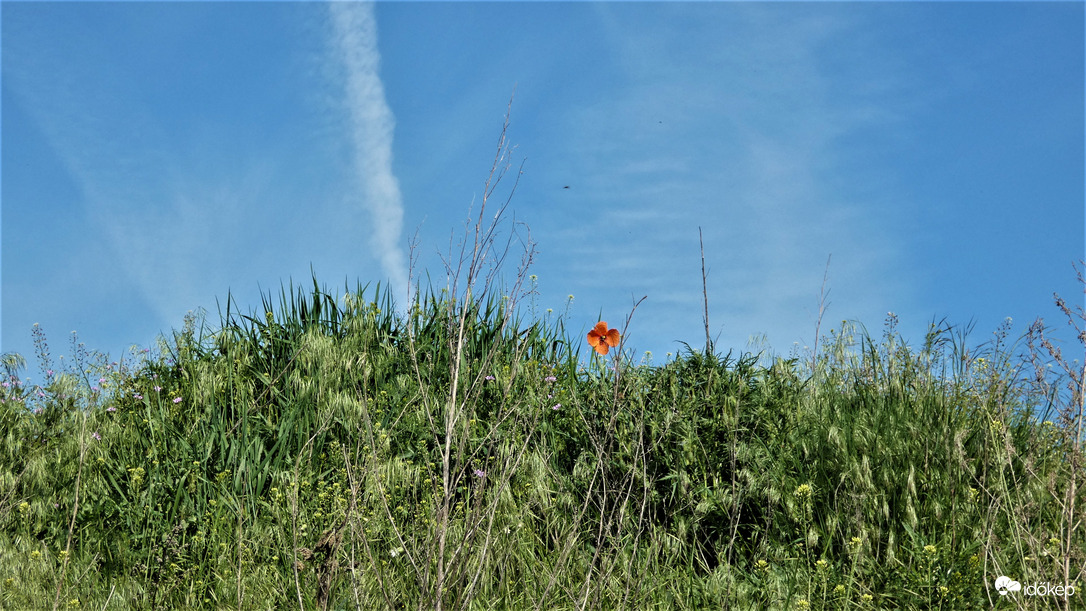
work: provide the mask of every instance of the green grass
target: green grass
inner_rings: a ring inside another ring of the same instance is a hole
[[[581,355],[579,343],[543,320],[516,324],[500,298],[452,304],[437,294],[416,301],[406,318],[395,316],[387,295],[367,301],[361,289],[343,306],[315,286],[312,292],[284,291],[276,308],[267,299],[263,317],[227,314],[212,334],[194,317],[157,353],[114,366],[88,353],[40,387],[9,386],[0,407],[5,433],[0,442],[0,604],[6,609],[70,608],[149,609],[211,608],[702,609],[973,609],[990,607],[994,577],[1004,573],[1024,583],[1061,582],[1065,562],[1080,585],[1086,545],[1083,528],[1069,528],[1067,507],[1074,439],[1039,413],[1059,396],[1039,394],[1000,346],[967,355],[949,328],[935,329],[917,352],[906,348],[890,324],[879,342],[847,326],[832,335],[814,360],[774,360],[690,351],[658,367],[625,363],[617,380],[602,358]],[[1057,607],[1058,597],[1029,601],[1033,608]],[[22,364],[7,356],[11,375]]]
[[[563,316],[522,317],[534,247],[528,242],[512,287],[499,286],[497,273],[510,248],[494,246],[505,206],[483,227],[484,211],[507,167],[504,131],[473,230],[448,258],[448,289],[422,292],[399,315],[386,290],[358,288],[341,300],[320,287],[284,289],[244,315],[229,297],[216,325],[195,314],[156,350],[113,363],[74,341],[68,363],[54,366],[42,329],[33,329],[44,384],[21,383],[25,360],[10,353],[0,358],[0,609],[580,609],[886,609],[1083,608],[1086,550],[1081,363],[1067,364],[1035,324],[1021,343],[1008,345],[1006,326],[987,344],[968,347],[964,330],[935,324],[920,347],[905,346],[890,316],[881,338],[847,322],[822,340],[815,353],[780,357],[691,349],[660,365],[636,363],[621,345],[603,359],[565,332]],[[999,574],[1030,584],[1075,585],[1075,596],[1000,597],[993,584]],[[1073,322],[1085,317],[1056,302]]]

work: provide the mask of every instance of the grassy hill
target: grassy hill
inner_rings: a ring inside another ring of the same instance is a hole
[[[54,366],[42,329],[34,329],[43,385],[22,383],[23,357],[0,356],[0,609],[578,609],[890,609],[1085,608],[1086,547],[1081,364],[1069,365],[1049,344],[1039,323],[1018,343],[1008,343],[1006,327],[985,345],[968,347],[962,330],[935,324],[920,347],[905,346],[891,316],[880,338],[849,324],[825,337],[815,352],[789,358],[692,349],[660,365],[636,364],[620,343],[602,356],[565,331],[563,318],[518,318],[531,246],[508,291],[495,281],[506,252],[493,247],[503,209],[482,228],[489,180],[476,225],[451,261],[448,290],[421,292],[398,315],[386,291],[359,288],[340,300],[313,283],[312,290],[285,289],[253,313],[239,314],[231,300],[216,326],[194,314],[157,349],[114,363],[78,344],[65,367]],[[1018,581],[1023,590],[1002,595],[995,588],[1000,575]],[[1084,315],[1057,303],[1075,323]]]
[[[617,348],[606,357],[582,352],[583,338],[567,338],[558,321],[517,321],[502,298],[451,299],[446,293],[417,298],[406,317],[397,317],[386,295],[357,290],[344,306],[315,284],[312,292],[282,292],[277,308],[267,299],[263,317],[228,313],[212,332],[195,316],[156,354],[114,364],[90,352],[32,389],[19,383],[20,359],[8,354],[0,413],[0,604],[3,608],[474,609],[971,609],[1015,606],[993,589],[995,576],[1006,575],[1023,583],[1075,584],[1076,595],[1017,598],[1027,608],[1082,608],[1084,476],[1074,408],[1048,377],[1036,378],[1001,340],[968,353],[952,327],[933,327],[923,347],[910,351],[895,334],[892,318],[878,341],[846,326],[803,361],[691,350],[660,366],[635,365]],[[39,335],[42,367],[51,367],[44,335]]]

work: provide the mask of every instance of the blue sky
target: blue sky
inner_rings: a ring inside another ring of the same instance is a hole
[[[1051,300],[1054,290],[1080,304],[1071,262],[1084,257],[1084,8],[1080,2],[1048,3],[30,3],[3,2],[2,19],[1,351],[20,351],[33,363],[32,324],[41,323],[56,358],[73,329],[88,347],[117,356],[181,325],[187,311],[206,308],[211,322],[229,290],[246,311],[283,282],[311,284],[310,268],[328,288],[380,281],[405,291],[410,238],[418,231],[417,268],[444,286],[441,258],[482,192],[510,94],[515,91],[508,137],[524,170],[509,210],[537,242],[535,312],[566,313],[567,329],[581,337],[599,318],[618,325],[643,295],[628,334],[628,348],[661,361],[681,344],[704,345],[698,227],[704,234],[711,332],[721,349],[744,349],[759,335],[780,355],[812,342],[827,259],[829,298],[823,333],[845,319],[861,321],[876,335],[890,310],[914,344],[932,319],[975,325],[978,342],[1010,316],[1018,333],[1038,316],[1065,329]]]

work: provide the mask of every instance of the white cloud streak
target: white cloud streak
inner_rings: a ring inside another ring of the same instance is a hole
[[[408,278],[407,259],[401,240],[404,211],[399,183],[392,170],[392,148],[395,119],[388,105],[379,73],[380,55],[377,46],[377,31],[373,2],[333,2],[328,4],[331,18],[333,50],[344,71],[344,101],[349,120],[349,134],[353,150],[353,167],[361,187],[364,203],[372,217],[371,247],[389,281],[399,303],[406,303]]]

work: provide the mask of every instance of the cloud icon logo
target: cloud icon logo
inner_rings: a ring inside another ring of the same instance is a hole
[[[1021,583],[1005,576],[999,576],[995,581],[995,587],[1002,597],[1010,592],[1016,592],[1022,589]]]

